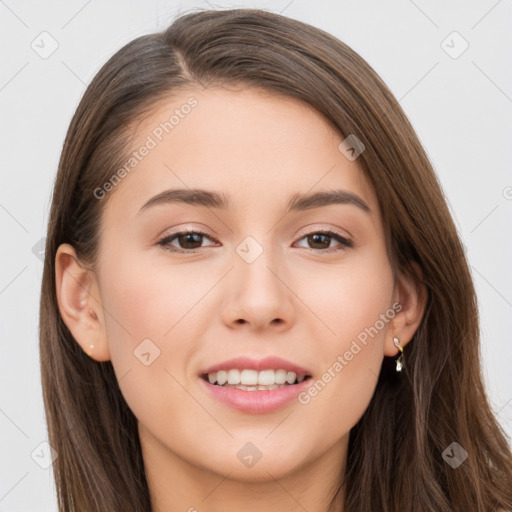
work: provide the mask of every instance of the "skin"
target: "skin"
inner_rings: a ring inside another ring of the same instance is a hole
[[[365,179],[357,160],[351,162],[337,149],[342,138],[319,113],[304,103],[253,88],[193,88],[161,103],[137,126],[132,151],[140,147],[150,132],[193,95],[199,104],[108,194],[103,214],[99,256],[93,270],[80,266],[72,247],[63,243],[56,256],[57,293],[61,315],[78,343],[98,361],[111,360],[125,399],[139,421],[139,431],[154,511],[283,511],[327,511],[330,499],[344,473],[349,433],[370,403],[383,357],[397,355],[392,336],[397,336],[405,347],[419,325],[425,304],[425,291],[418,282],[399,274],[394,278],[385,247],[384,231],[375,193]],[[397,301],[402,308],[307,405],[296,401],[275,412],[257,415],[240,412],[211,398],[202,388],[198,375],[205,367],[243,354],[257,359],[274,354],[306,367],[316,380],[351,346],[357,335],[377,321]],[[200,188],[229,195],[234,207],[228,211],[176,203],[162,204],[138,212],[146,200],[170,188]],[[336,204],[285,215],[284,208],[291,194],[343,188],[362,198],[372,210],[369,214],[351,204]],[[194,245],[181,245],[176,237],[171,245],[183,253],[174,253],[157,244],[163,237],[187,228],[208,233]],[[241,258],[235,248],[248,236],[252,236],[264,250],[252,264]],[[147,337],[160,349],[160,355],[147,367],[134,356],[134,351]],[[241,463],[236,453],[249,441],[263,454],[260,460],[250,468]],[[306,236],[333,228],[355,244],[348,249],[333,238],[314,243]],[[184,252],[202,245],[197,253]]]

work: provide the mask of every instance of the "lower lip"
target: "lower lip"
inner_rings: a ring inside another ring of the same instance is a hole
[[[310,385],[311,378],[305,379],[300,383],[284,387],[271,390],[266,390],[248,391],[225,387],[211,384],[203,378],[199,378],[205,388],[213,397],[226,404],[234,408],[247,413],[256,414],[263,414],[275,411],[283,407],[291,402]]]

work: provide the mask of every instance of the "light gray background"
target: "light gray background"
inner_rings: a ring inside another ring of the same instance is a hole
[[[512,130],[512,2],[508,0],[456,1],[330,1],[281,0],[239,3],[211,2],[212,7],[263,7],[309,23],[330,32],[360,53],[384,79],[405,109],[436,168],[468,254],[478,294],[481,317],[483,370],[493,407],[508,434],[512,436],[512,380],[510,376],[512,313],[512,154],[510,150]],[[42,469],[31,456],[44,462],[49,454],[43,444],[47,435],[41,393],[38,348],[38,308],[42,263],[32,249],[45,234],[51,189],[63,140],[72,115],[87,85],[104,62],[119,48],[137,36],[165,28],[177,12],[196,7],[208,7],[207,2],[74,0],[65,2],[0,0],[0,31],[2,59],[0,70],[1,161],[0,212],[1,236],[0,295],[1,318],[0,397],[0,511],[56,511],[51,469]],[[46,31],[58,42],[58,49],[45,60],[31,48],[32,41],[49,49],[49,40],[41,44],[42,31]],[[451,33],[456,30],[470,46],[459,57],[453,58],[463,47],[464,41]]]

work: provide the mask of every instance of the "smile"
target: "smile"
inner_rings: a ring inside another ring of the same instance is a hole
[[[239,411],[251,414],[265,414],[281,409],[295,400],[299,394],[309,386],[312,373],[301,366],[273,355],[259,360],[246,357],[235,358],[207,368],[202,371],[199,376],[199,382],[210,398]]]

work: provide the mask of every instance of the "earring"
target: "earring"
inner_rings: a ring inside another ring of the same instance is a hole
[[[399,352],[396,357],[395,355],[396,368],[396,372],[401,372],[403,368],[405,365],[403,353],[403,348],[399,343],[399,338],[395,337],[394,336],[393,341],[396,347],[398,348]]]
[[[86,351],[87,355],[90,357],[92,354],[93,349],[94,351],[94,345],[91,344],[89,347],[89,350]]]

